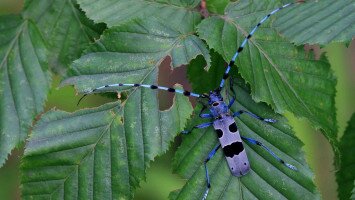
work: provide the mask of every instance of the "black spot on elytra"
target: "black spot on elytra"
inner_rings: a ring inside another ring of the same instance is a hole
[[[229,145],[227,145],[224,147],[223,148],[224,153],[226,157],[230,157],[231,158],[235,155],[239,155],[239,153],[241,153],[244,149],[242,142],[235,142]]]
[[[220,129],[216,129],[216,131],[218,138],[221,138],[223,135],[223,131]]]
[[[235,122],[229,125],[229,131],[233,133],[237,132],[237,130],[238,130]]]
[[[211,105],[214,106],[218,106],[220,104],[217,102],[215,102]]]

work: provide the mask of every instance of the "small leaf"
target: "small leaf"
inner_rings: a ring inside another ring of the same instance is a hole
[[[35,21],[48,44],[50,44],[51,54],[51,58],[50,65],[53,69],[55,71],[63,74],[67,69],[70,63],[81,55],[82,51],[101,34],[105,26],[101,25],[95,25],[91,20],[87,19],[82,11],[78,9],[75,0],[53,0],[49,1],[35,0],[26,0],[23,13],[24,18]]]
[[[224,14],[224,10],[227,5],[229,2],[229,0],[206,0],[207,8],[209,12],[213,13]]]
[[[226,66],[226,64],[223,58],[217,53],[213,51],[209,54],[211,54],[211,66],[208,72],[204,69],[204,66],[206,66],[206,63],[202,57],[200,56],[190,62],[187,69],[187,73],[189,81],[193,86],[195,92],[202,94],[213,90],[216,89],[220,82],[223,76],[225,70],[224,66]]]
[[[354,170],[355,160],[354,154],[355,150],[355,113],[354,113],[351,118],[345,131],[340,142],[341,163],[340,168],[340,169],[336,174],[337,181],[339,186],[338,187],[338,196],[340,200],[346,200],[350,199],[351,194],[352,190],[355,186],[354,184],[355,178]]]
[[[189,27],[194,27],[196,20],[200,20],[200,16],[198,12],[193,10],[199,2],[199,0],[134,0],[136,1],[128,0],[103,0],[99,1],[93,0],[78,0],[79,5],[85,12],[88,17],[96,22],[104,22],[110,27],[124,24],[127,22],[137,18],[147,20],[151,18],[152,16],[160,18],[164,20],[170,24],[174,24],[177,26],[181,25],[182,21],[185,25],[189,23]]]
[[[332,0],[323,0],[321,1],[311,1],[295,6],[282,14],[278,17],[273,26],[290,40],[297,45],[306,44],[320,44],[324,45],[333,42],[349,42],[355,36],[355,2],[352,0],[344,0],[335,2]]]
[[[48,67],[47,49],[40,33],[35,24],[27,20],[22,20],[20,16],[14,15],[0,16],[0,109],[0,168],[4,163],[10,151],[24,141],[29,131],[35,116],[43,111],[43,106],[50,87],[51,77],[47,69]]]
[[[98,108],[83,110],[72,113],[68,113],[60,111],[51,111],[42,116],[41,120],[36,125],[26,146],[21,168],[22,198],[27,199],[40,198],[49,199],[132,199],[133,191],[139,186],[139,182],[145,177],[145,171],[149,167],[150,161],[167,150],[174,137],[183,127],[192,110],[187,98],[183,96],[177,96],[173,107],[166,111],[159,111],[158,101],[155,97],[156,93],[146,89],[132,91],[123,107],[116,103],[110,103]]]
[[[236,87],[237,94],[235,103],[231,110],[235,112],[241,109],[252,112],[262,117],[276,119],[277,123],[269,124],[265,123],[246,115],[241,115],[236,121],[241,135],[255,139],[261,142],[273,151],[285,161],[297,167],[298,171],[291,170],[283,165],[279,162],[260,146],[251,144],[246,142],[244,144],[251,166],[251,171],[246,175],[240,178],[233,176],[230,171],[222,150],[218,150],[216,154],[207,164],[209,171],[211,184],[211,188],[207,199],[313,199],[320,199],[320,196],[313,182],[313,175],[304,159],[304,156],[301,148],[303,144],[296,137],[288,124],[286,119],[280,115],[275,114],[269,107],[262,103],[256,104],[251,98],[248,90],[241,83]],[[209,153],[219,142],[215,131],[212,127],[204,129],[196,129],[191,133],[183,137],[183,141],[174,158],[174,170],[189,180],[182,189],[171,193],[170,199],[201,199],[206,189],[206,182],[204,165],[204,161],[207,157]],[[197,114],[189,123],[188,128],[206,121],[200,119]],[[226,103],[230,98],[225,98]],[[195,113],[199,112],[198,108]]]
[[[311,52],[307,54],[302,47],[296,47],[278,35],[270,26],[270,21],[265,21],[250,39],[237,59],[235,63],[241,75],[251,86],[253,99],[258,102],[263,101],[270,105],[279,113],[283,113],[289,111],[293,113],[298,117],[305,117],[312,123],[314,127],[323,129],[325,135],[333,147],[337,158],[339,154],[337,144],[338,142],[336,138],[337,130],[334,101],[336,81],[327,59],[323,54],[319,60],[316,60]],[[200,37],[206,40],[208,45],[222,55],[228,63],[248,33],[261,19],[273,10],[281,5],[275,1],[262,1],[258,3],[253,3],[247,0],[243,0],[235,3],[231,3],[226,7],[226,16],[213,16],[202,21],[198,28],[198,32]],[[293,7],[287,7],[276,14],[276,18],[278,17]],[[292,6],[297,8],[297,4]]]

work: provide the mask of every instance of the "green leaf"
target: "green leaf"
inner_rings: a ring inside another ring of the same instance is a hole
[[[352,0],[344,0],[335,2],[332,0],[324,0],[320,1],[313,1],[300,4],[291,8],[286,12],[285,12],[277,19],[273,25],[279,31],[290,40],[297,45],[304,44],[320,44],[324,45],[333,42],[349,42],[355,36],[355,2]]]
[[[112,28],[106,31],[99,41],[98,41],[88,49],[88,54],[75,61],[70,72],[72,76],[65,80],[62,84],[74,84],[80,92],[87,91],[99,86],[120,82],[131,83],[156,84],[157,80],[158,67],[162,60],[169,54],[172,59],[172,65],[176,67],[186,63],[201,53],[201,49],[208,52],[202,41],[190,33],[179,32],[171,27],[164,25],[157,20],[152,20],[145,22],[139,20],[135,20],[128,24]],[[118,196],[124,198],[131,198],[133,191],[144,177],[146,168],[152,159],[166,150],[176,134],[180,130],[184,127],[186,119],[191,113],[191,105],[185,97],[181,96],[176,99],[184,98],[175,103],[174,110],[170,115],[159,112],[159,106],[156,93],[148,89],[143,89],[133,88],[126,100],[122,103],[121,112],[117,114],[122,116],[124,130],[120,131],[130,138],[132,144],[125,146],[119,145],[119,148],[123,148],[130,152],[129,162],[119,159],[121,166],[129,167],[129,171],[125,172],[129,179],[130,187],[119,189]],[[67,127],[68,121],[62,123],[61,127]],[[99,117],[95,117],[95,121],[105,121]],[[117,88],[110,88],[111,90],[120,90]],[[79,180],[77,185],[82,185]],[[106,199],[105,195],[104,197],[98,199]],[[119,184],[116,180],[115,185]],[[119,88],[123,90],[128,88]]]
[[[24,18],[30,19],[36,22],[44,37],[48,44],[50,44],[51,55],[50,66],[55,71],[62,74],[66,71],[70,63],[81,56],[82,51],[100,35],[105,27],[104,25],[95,25],[91,20],[87,19],[82,11],[77,7],[75,0],[53,0],[49,1],[35,0],[26,0],[23,13]]]
[[[215,89],[216,89],[220,82],[223,76],[225,69],[225,68],[221,67],[226,65],[224,59],[217,53],[213,51],[209,54],[211,54],[211,66],[208,72],[204,69],[204,66],[206,66],[206,63],[202,56],[198,56],[196,59],[192,60],[188,66],[187,71],[187,73],[189,81],[192,85],[194,90],[192,91],[202,94],[202,93],[206,93]]]
[[[354,187],[352,191],[352,195],[350,199],[353,200],[355,199],[355,180],[354,182]]]
[[[345,131],[340,142],[341,163],[340,168],[340,169],[336,174],[337,181],[339,186],[338,189],[338,196],[340,200],[346,200],[350,199],[352,189],[355,187],[354,183],[355,179],[354,169],[355,161],[354,153],[355,151],[355,113],[354,113],[351,118]]]
[[[262,148],[259,146],[248,143],[244,143],[249,160],[251,164],[251,171],[246,175],[240,178],[232,176],[222,150],[218,150],[216,154],[207,164],[209,170],[211,183],[211,188],[207,199],[313,199],[320,199],[320,196],[313,182],[313,175],[304,159],[304,156],[301,148],[303,144],[296,137],[288,124],[286,119],[280,115],[274,113],[271,108],[262,103],[255,103],[251,98],[248,90],[241,83],[234,87],[236,90],[236,101],[231,110],[235,112],[241,109],[252,112],[262,117],[277,119],[277,122],[273,124],[268,124],[255,119],[247,115],[243,115],[236,120],[241,135],[258,140],[268,147],[285,161],[297,167],[298,171],[291,170],[280,163]],[[185,186],[180,190],[171,193],[170,199],[201,199],[206,189],[206,182],[204,165],[204,161],[207,157],[210,151],[219,143],[213,127],[203,129],[196,129],[191,133],[183,137],[183,141],[174,158],[174,170],[185,178],[189,179]],[[197,114],[189,123],[188,128],[206,121],[200,119]],[[229,98],[225,98],[227,103]],[[198,113],[198,108],[195,113]]]
[[[43,111],[43,106],[50,87],[51,77],[48,71],[47,56],[48,52],[41,35],[35,24],[27,20],[22,20],[20,16],[14,15],[9,15],[5,16],[0,16],[0,106],[0,167],[4,164],[5,160],[12,149],[25,140],[36,115]]]
[[[279,113],[290,111],[298,117],[305,117],[312,123],[314,127],[323,129],[325,135],[332,145],[337,156],[339,153],[337,147],[337,125],[335,115],[335,108],[334,101],[336,81],[330,68],[330,64],[323,54],[319,60],[315,59],[312,52],[306,53],[302,47],[296,47],[278,35],[276,31],[270,28],[270,20],[263,23],[246,45],[236,61],[239,71],[242,76],[251,86],[253,99],[258,102],[263,101],[270,105]],[[252,28],[265,16],[273,10],[281,5],[275,1],[262,1],[255,3],[245,0],[234,3],[230,3],[227,7],[225,16],[213,16],[202,21],[198,28],[198,32],[200,37],[206,40],[210,48],[214,49],[223,56],[225,60],[229,62],[239,46]],[[290,8],[286,8],[276,14],[276,18],[281,16]]]
[[[166,20],[167,23],[171,24],[175,24],[176,26],[180,26],[182,21],[185,24],[189,23],[191,27],[195,25],[194,21],[201,18],[198,12],[193,10],[199,2],[199,0],[134,0],[136,1],[128,0],[103,0],[99,1],[93,0],[78,0],[79,5],[85,12],[88,17],[96,22],[102,22],[106,23],[110,27],[120,25],[130,21],[138,18],[146,20],[150,19],[152,16],[160,18]]]
[[[229,0],[206,0],[207,8],[209,12],[213,13],[224,14],[224,10],[227,5],[229,2]]]
[[[145,171],[153,159],[167,150],[172,140],[183,127],[192,110],[187,98],[183,96],[177,96],[173,107],[166,111],[159,111],[159,104],[154,91],[139,89],[132,92],[122,107],[117,103],[110,103],[98,108],[83,110],[72,113],[68,113],[61,111],[51,111],[42,116],[41,120],[37,123],[26,146],[21,168],[22,174],[22,199],[132,199],[134,190],[139,186],[140,181],[145,178]]]
[[[209,62],[210,58],[205,44],[197,37],[189,32],[184,33],[163,24],[158,20],[151,20],[147,21],[135,20],[128,24],[112,28],[107,30],[99,41],[89,49],[94,53],[89,53],[74,62],[71,72],[72,77],[65,80],[62,84],[74,84],[81,93],[103,85],[117,83],[139,83],[152,84],[156,83],[158,67],[162,61],[166,56],[170,56],[172,60],[172,66],[177,67],[187,63],[198,55],[204,55],[205,59]],[[150,81],[145,80],[149,77]]]

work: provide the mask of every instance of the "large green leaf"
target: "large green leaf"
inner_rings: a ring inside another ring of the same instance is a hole
[[[317,128],[322,128],[326,136],[334,148],[336,155],[338,154],[336,135],[337,131],[337,125],[335,117],[335,108],[334,104],[335,88],[336,81],[330,68],[330,64],[323,54],[320,59],[316,61],[312,53],[306,53],[302,47],[296,47],[278,35],[276,31],[269,27],[272,20],[266,21],[256,32],[246,45],[236,61],[236,63],[242,76],[251,86],[253,99],[258,102],[261,101],[268,103],[279,113],[283,113],[289,111],[300,117],[306,117]],[[224,16],[213,16],[202,21],[198,28],[198,32],[201,38],[205,39],[210,47],[214,49],[223,56],[226,61],[230,60],[243,40],[251,29],[265,16],[274,9],[278,7],[282,4],[277,1],[258,1],[242,0],[235,3],[230,3],[227,7]],[[293,9],[289,7],[275,14],[277,18],[282,18],[283,14],[287,13],[287,9]],[[293,5],[295,8],[299,5]]]
[[[354,168],[355,162],[354,151],[355,153],[355,114],[353,114],[348,124],[348,126],[345,131],[340,143],[341,163],[340,170],[336,173],[338,185],[338,195],[340,200],[348,200],[352,194],[352,190],[355,186],[354,184],[355,178]]]
[[[192,110],[187,98],[183,96],[176,97],[175,105],[167,111],[159,111],[159,107],[155,92],[149,90],[139,89],[132,92],[122,107],[117,103],[110,103],[98,108],[83,110],[72,113],[68,113],[60,111],[51,111],[45,114],[36,125],[27,144],[21,166],[22,176],[21,180],[22,186],[22,199],[132,199],[135,188],[139,186],[139,182],[145,178],[145,170],[149,167],[150,161],[167,150],[171,141],[183,127]]]
[[[158,20],[151,20],[147,21],[135,20],[128,24],[112,28],[107,30],[99,41],[89,49],[94,53],[89,53],[74,62],[72,71],[72,76],[63,82],[63,84],[74,84],[80,92],[86,91],[103,85],[117,83],[139,83],[152,84],[156,83],[158,67],[162,61],[166,56],[170,56],[172,61],[172,66],[177,67],[187,63],[198,55],[204,55],[205,59],[210,60],[208,51],[204,43],[197,37],[190,32],[181,32],[168,25],[164,25]],[[150,81],[145,81],[149,77]]]
[[[87,50],[88,54],[75,61],[70,72],[71,77],[65,80],[62,84],[74,84],[80,92],[89,91],[96,87],[108,84],[121,82],[129,83],[157,84],[158,65],[167,55],[171,56],[173,66],[177,67],[188,62],[199,54],[209,53],[202,42],[189,32],[185,33],[176,30],[169,26],[163,24],[157,20],[146,21],[136,20],[128,24],[112,28],[106,31],[99,41],[98,41]],[[176,102],[170,115],[159,112],[159,107],[155,92],[151,90],[134,88],[123,103],[118,114],[123,121],[124,129],[119,132],[125,134],[130,141],[126,146],[118,145],[119,149],[126,149],[129,154],[129,161],[116,158],[123,169],[129,168],[124,175],[129,177],[129,186],[120,189],[118,193],[122,198],[130,198],[134,189],[144,177],[146,168],[152,159],[166,150],[177,132],[183,128],[185,120],[191,114],[191,105],[185,97],[178,97],[184,99]],[[69,127],[71,117],[63,123],[59,127]],[[94,121],[106,121],[100,117],[95,116]],[[77,185],[84,184],[86,180],[77,180]],[[31,184],[23,193],[30,194]],[[116,179],[113,186],[118,187],[119,183]],[[119,169],[114,175],[122,174]],[[100,199],[106,199],[106,196],[100,196]],[[76,123],[79,129],[83,126]],[[28,160],[29,166],[34,164]],[[105,184],[107,179],[102,179]],[[39,191],[43,194],[47,191]],[[120,88],[110,88],[115,90]],[[86,119],[81,119],[85,123]],[[121,178],[120,183],[124,182]]]
[[[44,36],[45,39],[50,46],[51,54],[50,67],[57,72],[64,73],[71,62],[79,57],[84,49],[100,35],[104,27],[103,25],[97,26],[91,20],[87,19],[82,11],[78,9],[75,0],[26,0],[23,13],[24,18],[32,19],[38,26]]]
[[[111,27],[116,25],[120,25],[137,18],[143,19],[147,20],[153,16],[166,20],[167,23],[174,24],[178,26],[183,22],[184,24],[194,22],[190,20],[192,18],[197,19],[201,18],[198,12],[194,11],[194,7],[196,7],[200,0],[134,0],[136,1],[128,0],[103,0],[99,1],[93,0],[78,0],[79,5],[85,12],[88,17],[96,22],[103,22]],[[194,26],[194,24],[190,24],[190,26]]]
[[[48,71],[47,56],[48,53],[45,44],[39,31],[35,25],[30,21],[26,20],[22,20],[20,16],[10,15],[0,17],[0,109],[0,167],[4,164],[5,160],[12,149],[25,140],[32,124],[34,117],[39,113],[43,111],[43,105],[50,87],[51,78]]]
[[[312,180],[313,175],[304,159],[301,148],[303,144],[296,137],[293,133],[285,118],[280,115],[275,114],[270,108],[263,103],[256,104],[251,98],[248,90],[239,84],[237,87],[233,86],[237,90],[236,101],[231,110],[235,112],[241,109],[250,111],[260,116],[279,120],[273,124],[268,124],[257,120],[247,115],[235,119],[241,135],[259,140],[287,162],[297,167],[299,171],[294,171],[284,166],[259,146],[248,143],[244,143],[251,166],[251,171],[246,175],[240,178],[232,176],[225,158],[222,151],[219,149],[215,156],[209,161],[207,165],[209,169],[211,184],[211,188],[207,199],[313,199],[320,199],[320,196]],[[182,189],[174,192],[170,195],[170,199],[201,199],[206,189],[206,184],[205,173],[203,164],[209,153],[218,143],[217,136],[212,126],[206,129],[197,129],[188,135],[183,137],[183,141],[174,158],[174,170],[189,180]],[[200,119],[197,115],[189,122],[188,128],[206,121]]]
[[[298,45],[303,44],[327,44],[331,42],[349,42],[355,36],[355,1],[351,0],[333,1],[335,0],[323,0],[319,1],[315,1],[307,2],[289,9],[289,11],[284,13],[282,16],[277,19],[273,25],[275,27],[284,35],[293,42]]]

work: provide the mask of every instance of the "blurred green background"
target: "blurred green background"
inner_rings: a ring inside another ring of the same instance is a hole
[[[329,144],[322,134],[312,128],[307,120],[302,120],[294,118],[291,113],[286,114],[297,135],[306,144],[303,148],[308,162],[315,174],[315,180],[324,200],[332,200],[337,199],[335,176],[335,169],[333,165],[333,153]],[[355,41],[353,41],[347,46],[340,44],[331,44],[321,49],[321,52],[325,52],[330,62],[338,81],[336,86],[337,92],[336,101],[337,117],[339,128],[338,136],[341,137],[349,120],[352,113],[355,112]],[[174,151],[179,143],[179,138],[177,138],[169,152],[163,156],[156,158],[147,172],[146,182],[141,182],[141,188],[136,192],[135,200],[162,200],[167,199],[169,192],[183,187],[185,181],[178,176],[172,173],[171,166],[172,158]],[[75,106],[80,97],[76,95],[75,90],[71,87],[57,88],[60,81],[59,77],[53,77],[54,81],[46,106],[46,111],[54,107],[58,109],[72,112],[78,109],[88,107],[95,107],[111,100],[100,96],[94,95],[88,97],[79,107]],[[21,156],[23,153],[23,147],[20,147],[14,151],[5,165],[0,170],[0,199],[20,199],[19,181],[20,177],[19,169]],[[23,0],[0,0],[0,15],[20,12],[23,5]],[[163,73],[159,76],[159,83],[164,85],[173,83],[186,71],[182,67],[177,73],[170,74],[169,70],[163,69]],[[160,98],[167,99],[165,94],[159,94]],[[170,100],[166,100],[165,104],[169,104]]]

